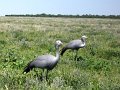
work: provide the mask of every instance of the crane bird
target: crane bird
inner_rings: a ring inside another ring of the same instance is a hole
[[[76,53],[75,58],[76,60],[78,50],[80,49],[78,48],[82,48],[86,46],[86,41],[87,35],[86,37],[85,35],[81,37],[81,39],[74,40],[70,41],[67,45],[62,48],[61,55],[64,56],[62,55],[66,52],[65,51],[69,49],[76,50]]]
[[[57,64],[60,58],[59,49],[59,48],[63,43],[59,40],[58,39],[55,43],[56,52],[56,56],[50,55],[51,54],[39,56],[34,60],[28,63],[28,64],[25,68],[23,72],[23,73],[26,72],[27,73],[34,68],[39,68],[43,69],[43,73],[45,68],[47,70],[46,75],[46,81],[48,76],[48,71],[53,69]]]

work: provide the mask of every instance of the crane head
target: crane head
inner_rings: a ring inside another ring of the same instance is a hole
[[[59,40],[58,39],[55,43],[55,46],[60,46],[64,44]]]
[[[86,39],[88,37],[84,35],[81,37]]]

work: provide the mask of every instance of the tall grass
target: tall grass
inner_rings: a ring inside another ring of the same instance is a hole
[[[120,31],[120,19],[99,19],[65,18],[43,18],[35,17],[37,18],[31,17],[0,17],[0,89],[3,90],[119,90],[120,88]],[[40,77],[42,70],[40,69],[35,69],[26,75],[22,73],[24,68],[28,62],[32,60],[36,57],[40,55],[51,53],[51,54],[55,55],[54,42],[59,39],[65,44],[66,44],[71,40],[80,38],[83,34],[84,35],[88,36],[87,42],[87,46],[84,48],[79,50],[77,61],[74,60],[73,56],[73,52],[70,50],[66,51],[66,52],[59,62],[57,66],[49,74],[49,81],[41,81],[39,77]]]

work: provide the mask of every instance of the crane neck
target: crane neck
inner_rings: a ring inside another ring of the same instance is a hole
[[[59,60],[60,56],[59,49],[60,48],[56,46],[56,60]]]
[[[81,38],[81,40],[84,44],[86,42],[85,38]]]

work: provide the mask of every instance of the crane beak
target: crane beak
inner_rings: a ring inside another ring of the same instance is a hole
[[[62,41],[61,44],[62,45],[63,45]]]

